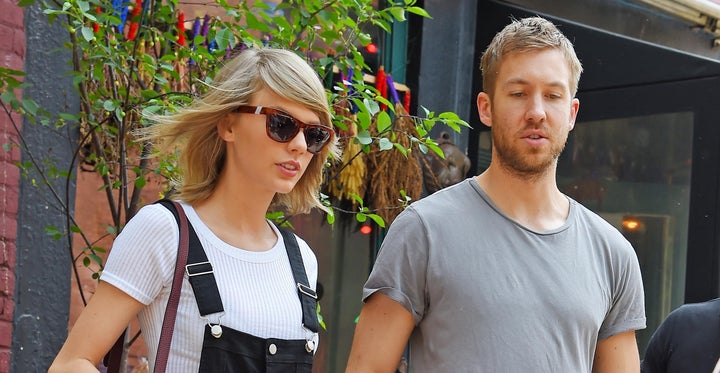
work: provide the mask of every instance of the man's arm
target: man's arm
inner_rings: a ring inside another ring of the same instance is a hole
[[[635,336],[635,331],[631,330],[620,334],[614,335],[597,343],[592,373],[636,373],[640,371],[639,353]]]
[[[375,293],[368,298],[362,309],[356,327],[352,346],[345,373],[388,373],[395,372],[409,337],[414,327],[413,315],[399,303],[380,293]]]

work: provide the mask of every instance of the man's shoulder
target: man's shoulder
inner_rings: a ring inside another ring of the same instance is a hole
[[[712,319],[718,319],[720,323],[720,297],[703,302],[693,303],[689,303],[682,305],[672,312],[670,316],[676,317],[700,317]]]
[[[412,203],[411,206],[417,210],[430,209],[435,209],[438,205],[461,204],[467,201],[469,197],[476,193],[471,184],[472,180],[470,179],[466,179],[455,184],[442,189],[435,192]]]

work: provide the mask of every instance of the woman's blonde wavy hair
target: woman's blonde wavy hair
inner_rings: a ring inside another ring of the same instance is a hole
[[[154,123],[138,132],[138,140],[153,142],[159,151],[164,152],[175,150],[179,152],[178,165],[180,173],[179,179],[172,181],[177,194],[173,197],[191,204],[208,198],[213,192],[225,161],[226,145],[217,132],[217,123],[239,106],[248,104],[252,95],[264,88],[269,88],[279,96],[300,104],[317,114],[321,122],[333,126],[326,92],[317,74],[307,62],[292,51],[269,47],[251,47],[225,61],[208,87],[208,91],[188,106],[174,113],[165,115],[154,115],[147,118]],[[327,211],[319,199],[319,191],[323,178],[323,168],[328,157],[340,154],[334,132],[331,140],[318,154],[314,155],[305,172],[292,191],[286,194],[276,194],[269,209],[282,210],[291,215],[308,212],[314,207]]]

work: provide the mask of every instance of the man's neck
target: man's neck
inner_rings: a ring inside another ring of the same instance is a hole
[[[538,231],[546,231],[558,228],[564,224],[569,212],[569,200],[558,190],[554,170],[538,177],[524,178],[491,166],[488,170],[476,177],[476,181],[498,208],[505,214],[525,227]]]

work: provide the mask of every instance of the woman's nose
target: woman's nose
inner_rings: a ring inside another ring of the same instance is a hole
[[[298,151],[303,153],[307,151],[307,144],[304,133],[304,129],[300,129],[293,139],[292,138],[288,144],[290,151]]]

